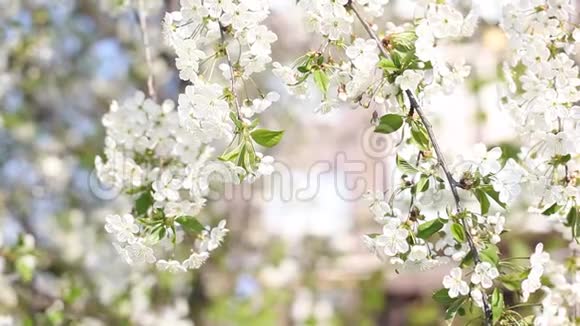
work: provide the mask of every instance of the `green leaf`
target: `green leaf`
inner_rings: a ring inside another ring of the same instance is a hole
[[[256,128],[260,121],[259,118],[254,118],[256,119],[252,120],[249,126],[249,129],[252,130]]]
[[[139,193],[143,192],[150,189],[148,185],[146,186],[141,186],[129,189],[125,192],[129,195],[135,195]]]
[[[325,58],[322,54],[318,54],[318,56],[316,60],[317,65],[321,66],[322,65],[323,65]]]
[[[237,165],[246,169],[246,159],[245,161],[247,151],[247,147],[245,143],[242,143],[242,147],[241,145],[239,156],[238,154],[236,165]]]
[[[435,292],[432,296],[433,300],[443,306],[446,310],[446,320],[451,319],[461,308],[461,307],[466,301],[467,297],[463,296],[455,298],[450,298],[448,294],[448,289],[442,288]]]
[[[417,236],[420,238],[425,239],[426,239],[437,232],[443,228],[444,224],[441,220],[442,219],[434,219],[436,220],[429,221],[420,225],[419,224]]]
[[[520,290],[521,286],[521,282],[527,277],[529,273],[525,272],[515,272],[507,274],[501,275],[498,279],[507,290],[514,291],[514,292]]]
[[[462,260],[460,264],[460,267],[464,268],[470,266],[472,266],[474,262],[473,257],[473,253],[470,251],[468,251],[464,258]]]
[[[251,141],[248,140],[246,143],[246,148],[248,148],[247,157],[248,163],[251,168],[255,167],[258,159],[259,159],[256,155],[255,150],[253,150],[253,148],[251,144]]]
[[[202,231],[203,231],[204,227],[195,217],[191,216],[182,216],[177,218],[174,220],[183,227],[184,230],[194,233],[198,233]]]
[[[492,295],[492,299],[491,303],[492,307],[493,320],[494,324],[500,319],[503,313],[505,308],[505,304],[503,294],[504,293],[500,292],[499,288],[495,288]]]
[[[66,303],[68,304],[72,304],[78,300],[76,299],[79,299],[83,293],[83,289],[82,287],[71,284],[70,286],[65,289],[64,290],[63,298]]]
[[[407,32],[402,32],[391,35],[391,43],[395,49],[401,52],[406,53],[411,53],[415,52],[415,42],[417,39],[415,32],[411,31],[405,31]]]
[[[457,242],[462,243],[466,241],[466,236],[465,231],[462,225],[458,223],[453,223],[450,228],[452,235]]]
[[[297,68],[298,71],[305,74],[309,73],[312,67],[313,56],[311,55],[310,55],[301,60],[300,60],[298,64],[300,64]]]
[[[306,73],[310,71],[309,67],[302,65],[304,66],[300,66],[296,69],[301,73]]]
[[[490,185],[483,185],[478,188],[482,190],[500,206],[505,209],[506,208],[506,204],[502,202],[499,198],[499,193]]]
[[[322,92],[326,94],[329,88],[329,78],[327,74],[322,70],[314,70],[313,73],[313,78],[316,85]]]
[[[149,190],[140,195],[135,202],[135,211],[138,216],[141,216],[146,214],[148,210],[153,204],[154,200]]]
[[[229,116],[230,118],[237,128],[238,129],[242,129],[243,126],[241,121],[239,120],[237,116],[234,112],[230,112]]]
[[[18,274],[24,283],[29,283],[33,279],[34,273],[34,269],[35,263],[34,265],[35,258],[30,255],[24,255],[20,257],[15,261],[15,268]]]
[[[276,131],[264,129],[255,129],[251,134],[251,136],[255,142],[265,147],[272,147],[276,145],[281,141],[284,131]]]
[[[569,162],[571,158],[571,155],[569,154],[565,155],[557,155],[552,158],[549,164],[556,166],[562,165],[562,166],[567,164],[567,162]]]
[[[495,267],[499,262],[499,248],[496,246],[492,244],[488,244],[488,246],[484,250],[480,252],[480,256],[481,260],[488,262],[494,265]]]
[[[401,67],[401,56],[400,52],[396,51],[392,51],[391,54],[392,61],[395,66],[400,69]]]
[[[379,125],[375,128],[375,132],[379,133],[388,134],[396,131],[402,127],[403,123],[403,117],[397,114],[386,114],[380,118]]]
[[[161,240],[164,238],[165,238],[167,230],[165,227],[161,227],[158,232],[158,239]]]
[[[480,204],[480,206],[481,214],[484,215],[488,213],[489,211],[490,206],[490,202],[487,195],[483,190],[477,188],[473,190],[476,197]]]
[[[379,67],[388,73],[392,73],[398,71],[398,69],[393,61],[389,59],[385,58],[383,58],[379,63]]]
[[[401,68],[403,69],[407,69],[411,66],[416,62],[417,58],[414,54],[402,52],[401,59]]]
[[[455,300],[449,307],[446,311],[446,315],[445,319],[448,320],[454,317],[457,312],[460,311],[462,305],[466,302],[467,298],[468,297],[459,297],[455,299]]]
[[[578,213],[578,208],[575,206],[573,206],[567,215],[567,224],[570,228],[571,226],[572,235],[575,239],[578,235],[580,232],[580,223]]]
[[[436,302],[442,305],[447,306],[453,303],[457,299],[450,298],[448,294],[448,289],[444,288],[442,288],[433,294],[432,297]]]
[[[430,143],[427,132],[424,126],[417,122],[415,122],[411,124],[411,135],[414,141],[418,144],[421,149],[425,150],[429,150],[430,148]]]
[[[221,155],[218,159],[224,161],[232,161],[232,162],[236,161],[240,153],[243,146],[243,144],[241,144],[237,146],[237,147],[230,151]]]
[[[422,175],[419,181],[417,182],[416,187],[416,191],[419,192],[424,192],[428,190],[429,188],[429,176],[427,175]]]
[[[419,170],[412,165],[407,161],[402,158],[397,154],[396,157],[396,164],[399,169],[400,170],[405,174],[415,174],[420,172]]]
[[[548,216],[553,214],[559,211],[562,207],[560,206],[556,203],[555,203],[542,212],[542,214]]]

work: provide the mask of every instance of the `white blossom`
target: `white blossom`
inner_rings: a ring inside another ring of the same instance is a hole
[[[132,243],[137,240],[135,240],[136,235],[139,231],[139,226],[135,222],[134,217],[130,214],[126,214],[122,215],[109,215],[106,219],[105,230],[109,233],[114,234],[116,240],[123,243],[124,242]]]
[[[482,308],[484,307],[483,300],[483,294],[481,290],[477,288],[473,288],[470,293],[470,296],[475,304],[479,307]]]
[[[423,78],[423,74],[422,71],[410,70],[405,70],[404,73],[396,78],[395,83],[403,90],[409,90],[414,91]]]
[[[357,38],[350,46],[346,48],[345,53],[351,60],[356,67],[362,70],[373,69],[379,60],[378,54],[379,52],[376,42],[372,39],[368,40]]]
[[[471,277],[471,282],[474,284],[479,284],[485,289],[492,287],[493,284],[493,280],[499,276],[499,273],[496,267],[495,267],[488,262],[482,262],[477,264]]]
[[[400,228],[393,228],[388,226],[384,226],[383,233],[375,239],[376,244],[383,249],[384,254],[388,256],[394,256],[400,253],[406,253],[409,249],[409,245],[407,241],[409,233],[406,229]]]
[[[157,260],[156,265],[159,270],[166,271],[173,273],[186,272],[186,267],[182,266],[181,262],[174,260],[168,260],[170,261],[164,260]]]
[[[451,6],[443,4],[441,5],[430,6],[427,12],[427,20],[434,36],[438,38],[456,37],[461,35],[463,23],[463,17],[461,13]]]
[[[451,269],[450,273],[444,277],[443,282],[443,286],[448,290],[448,294],[450,298],[455,298],[461,295],[467,295],[469,292],[469,286],[466,282],[462,280],[462,270],[458,267],[454,267],[456,268]]]
[[[522,291],[522,299],[525,303],[528,299],[530,294],[535,292],[540,289],[542,285],[541,278],[544,273],[545,268],[548,263],[550,263],[550,255],[543,251],[543,244],[539,242],[536,246],[535,251],[530,257],[530,271],[526,279],[521,283]]]
[[[203,236],[204,240],[202,246],[201,246],[203,251],[212,251],[219,247],[225,236],[229,230],[225,228],[226,220],[221,220],[218,225],[210,230],[204,230]]]
[[[205,262],[208,259],[209,255],[206,251],[201,253],[192,253],[183,263],[183,267],[187,269],[199,269]]]
[[[429,252],[428,248],[424,245],[415,245],[411,247],[411,250],[409,254],[408,259],[415,262],[422,261],[426,259],[429,253]]]
[[[525,173],[521,167],[512,159],[509,159],[506,164],[501,171],[497,173],[495,177],[492,181],[493,188],[499,193],[499,199],[504,203],[509,204],[514,201],[521,191],[521,181]]]

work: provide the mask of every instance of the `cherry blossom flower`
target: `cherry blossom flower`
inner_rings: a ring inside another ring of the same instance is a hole
[[[423,74],[422,71],[410,70],[405,70],[404,73],[396,78],[395,83],[403,90],[409,90],[414,91],[423,78]]]
[[[444,277],[443,282],[443,286],[448,289],[448,294],[450,298],[455,298],[461,295],[467,295],[469,292],[469,286],[466,282],[462,280],[462,270],[458,267],[454,267],[456,268],[451,269],[450,273]]]
[[[496,267],[492,266],[489,262],[482,262],[477,264],[471,277],[471,282],[474,284],[479,284],[485,289],[492,287],[493,283],[493,280],[499,276],[499,273]]]
[[[126,242],[131,243],[135,241],[135,237],[139,230],[139,226],[135,222],[134,217],[130,214],[126,214],[122,215],[109,215],[106,219],[105,230],[109,233],[113,233],[118,242]]]
[[[186,272],[186,267],[182,266],[181,262],[174,260],[168,260],[170,261],[164,260],[157,260],[156,265],[159,270],[166,271],[173,273]]]
[[[406,253],[409,249],[409,245],[407,239],[409,233],[406,229],[400,228],[392,228],[386,226],[383,231],[383,234],[379,236],[375,239],[377,246],[382,247],[385,255],[390,256],[394,256],[400,253]]]
[[[461,31],[463,23],[463,17],[461,13],[451,6],[447,5],[436,5],[429,8],[427,12],[427,19],[434,36],[438,38],[454,37],[461,34]]]
[[[201,244],[202,251],[212,251],[219,247],[225,236],[229,230],[225,228],[226,222],[225,220],[221,220],[218,225],[210,230],[205,230],[203,235],[204,239],[202,246]]]
[[[428,248],[424,245],[416,245],[411,247],[411,250],[408,257],[408,260],[417,262],[425,260],[427,257],[429,252]]]
[[[204,252],[200,253],[192,253],[189,257],[188,259],[184,260],[183,265],[184,268],[189,269],[199,269],[205,262],[208,258],[210,253]]]

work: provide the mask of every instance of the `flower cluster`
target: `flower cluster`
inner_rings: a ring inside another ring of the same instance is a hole
[[[498,175],[512,173],[509,161],[502,167],[500,161],[501,149],[493,148],[488,152],[483,145],[477,146],[473,158],[460,157],[454,167],[457,182],[463,193],[470,193],[472,198],[480,202],[480,212],[464,211],[450,215],[443,209],[439,211],[432,210],[442,198],[448,186],[438,174],[437,163],[433,158],[427,158],[420,155],[418,159],[408,161],[402,157],[406,150],[400,149],[397,164],[402,172],[400,184],[387,199],[383,193],[368,194],[367,200],[377,222],[383,225],[383,234],[366,236],[365,241],[380,258],[389,258],[392,263],[428,268],[453,261],[460,262],[466,258],[470,249],[467,242],[467,236],[474,237],[475,245],[483,249],[488,244],[492,249],[500,240],[500,235],[504,232],[505,218],[501,212],[489,213],[491,201],[495,201],[498,207],[505,206],[505,202],[501,198],[506,196],[503,188],[498,186],[503,180]],[[515,180],[517,175],[513,175],[511,180]]]
[[[394,159],[398,170],[390,191],[367,194],[368,205],[382,232],[364,236],[365,245],[380,258],[400,268],[428,269],[443,264],[452,265],[434,298],[445,305],[449,319],[472,303],[481,309],[485,326],[502,319],[509,323],[518,313],[505,308],[503,289],[521,289],[522,302],[529,301],[539,289],[545,294],[534,322],[541,326],[548,320],[558,320],[563,325],[571,324],[570,313],[577,304],[580,290],[577,258],[565,266],[553,261],[540,243],[530,258],[530,267],[512,263],[501,255],[497,245],[506,229],[506,210],[523,197],[530,202],[530,211],[545,214],[568,239],[577,238],[580,227],[578,196],[579,167],[578,152],[580,101],[578,68],[571,58],[580,33],[568,20],[574,9],[569,0],[534,0],[507,4],[502,25],[510,41],[510,61],[504,66],[512,91],[505,101],[519,125],[525,148],[517,156],[480,144],[447,164],[424,110],[435,94],[450,93],[471,73],[463,58],[448,58],[446,45],[474,34],[478,18],[474,11],[463,13],[452,1],[424,0],[416,4],[414,22],[398,26],[389,22],[381,36],[379,27],[370,25],[362,15],[380,17],[388,0],[302,0],[298,5],[306,11],[307,25],[324,38],[319,48],[300,57],[289,67],[273,62],[273,72],[287,84],[290,94],[309,96],[309,82],[322,93],[322,102],[315,111],[325,113],[333,110],[340,101],[389,113],[372,118],[376,134],[401,134]],[[266,0],[181,0],[181,10],[167,14],[164,21],[164,39],[174,49],[179,77],[188,83],[176,106],[169,100],[160,105],[140,93],[121,104],[114,103],[102,122],[107,129],[105,158],[95,160],[99,179],[135,196],[134,208],[129,214],[108,216],[105,228],[115,239],[115,246],[129,263],[155,263],[159,269],[177,273],[200,267],[228,233],[223,220],[214,229],[201,224],[195,216],[201,212],[212,185],[248,181],[272,172],[273,158],[256,151],[257,146],[272,147],[282,138],[282,131],[258,129],[256,116],[269,108],[280,98],[276,92],[263,93],[258,89],[255,98],[249,97],[247,83],[254,85],[253,74],[264,71],[271,62],[271,45],[278,37],[263,24],[270,11]],[[189,236],[195,239],[190,255],[184,261],[159,259],[157,253]],[[352,36],[355,22],[361,23],[368,37]],[[215,147],[224,146],[222,154],[214,155]],[[245,98],[236,90],[245,88]]]
[[[377,106],[397,107],[402,99],[402,91],[421,89],[420,96],[426,103],[433,95],[443,92],[451,92],[470,72],[470,68],[464,64],[464,60],[451,60],[444,55],[444,51],[446,42],[469,36],[473,33],[477,20],[477,15],[471,13],[466,17],[451,5],[434,1],[424,1],[416,7],[417,16],[414,24],[398,26],[388,23],[386,33],[380,41],[378,37],[367,39],[357,37],[351,42],[350,38],[353,22],[361,14],[356,7],[361,5],[365,13],[373,12],[380,16],[386,1],[301,1],[300,4],[308,14],[308,23],[314,31],[319,31],[326,38],[319,50],[310,52],[300,58],[290,67],[275,63],[274,72],[287,84],[290,93],[298,95],[307,95],[308,89],[306,82],[311,76],[314,83],[323,94],[323,101],[316,111],[326,113],[335,108],[338,102],[327,94],[335,92],[336,98],[346,102],[354,102],[364,107]],[[379,53],[379,42],[388,53]],[[373,27],[362,21],[370,31]],[[334,47],[339,51],[331,51]]]
[[[129,264],[156,263],[163,270],[167,269],[162,260],[157,261],[153,246],[170,238],[174,241],[183,240],[182,232],[200,232],[203,228],[194,217],[199,213],[205,204],[210,182],[236,182],[237,178],[233,163],[210,159],[213,150],[179,124],[178,114],[173,103],[168,100],[159,105],[150,99],[146,99],[143,93],[139,92],[134,96],[121,103],[113,102],[110,111],[103,118],[103,124],[107,129],[105,155],[104,159],[99,156],[95,161],[97,175],[102,182],[133,195],[137,196],[133,212],[129,214],[107,216],[105,230],[114,236],[116,248]],[[217,242],[202,232],[198,237],[200,241],[198,251],[194,253],[182,264],[190,268],[198,268],[208,255],[208,242]],[[222,230],[219,234],[226,233],[225,220],[215,229]]]
[[[524,147],[520,156],[521,163],[529,173],[527,177],[529,211],[540,215],[552,222],[553,227],[571,241],[570,249],[576,252],[578,236],[580,230],[578,190],[580,172],[578,147],[580,108],[577,103],[580,99],[580,81],[579,70],[573,58],[575,46],[580,38],[580,29],[569,20],[576,12],[572,1],[565,0],[515,2],[505,6],[502,27],[506,32],[510,45],[509,60],[503,67],[509,82],[510,94],[504,100],[505,106],[512,114],[522,136]],[[535,325],[575,325],[573,310],[577,309],[580,265],[576,257],[571,257],[565,266],[550,259],[550,255],[543,251],[543,245],[539,244],[530,258],[530,272],[522,283],[523,300],[527,301],[531,294],[541,289],[545,296],[534,320]]]
[[[545,268],[550,261],[550,257],[549,254],[543,251],[543,243],[536,244],[535,252],[530,256],[530,271],[526,279],[521,283],[523,298],[523,302],[528,301],[529,295],[535,292],[541,288],[541,278],[544,272]]]
[[[451,60],[445,56],[445,43],[473,35],[478,17],[472,12],[465,16],[448,1],[423,1],[417,4],[415,23],[398,26],[387,24],[387,30],[381,38],[362,16],[356,1],[334,1],[330,4],[304,1],[302,5],[309,11],[308,21],[326,38],[319,50],[310,52],[297,60],[291,68],[275,63],[274,73],[284,80],[293,94],[304,95],[307,90],[306,81],[310,78],[323,95],[323,100],[317,111],[325,112],[331,111],[337,101],[328,94],[336,89],[336,98],[365,107],[376,107],[378,112],[387,109],[390,113],[375,118],[377,133],[390,134],[400,130],[401,138],[396,157],[400,180],[393,191],[372,193],[367,196],[376,221],[382,226],[382,233],[364,236],[365,243],[378,257],[398,266],[426,269],[449,262],[455,262],[472,275],[471,286],[462,280],[463,270],[457,267],[444,281],[443,295],[460,307],[469,292],[490,319],[488,294],[500,274],[498,267],[498,248],[494,245],[500,241],[500,235],[504,230],[505,217],[500,213],[490,214],[491,200],[501,208],[519,192],[518,184],[525,174],[514,161],[500,162],[501,150],[497,147],[488,152],[484,145],[472,158],[459,158],[451,171],[447,165],[419,103],[428,104],[434,94],[451,92],[471,71],[462,60]],[[352,23],[356,19],[362,24],[370,39],[345,37],[352,32]],[[462,207],[459,193],[480,203],[480,212]],[[444,193],[454,194],[455,212],[450,205],[441,205]],[[453,317],[457,310],[448,313]]]
[[[570,56],[573,55],[574,45],[580,37],[580,30],[568,21],[570,15],[575,13],[572,3],[566,0],[536,1],[532,3],[518,3],[509,5],[504,8],[504,18],[502,24],[510,41],[510,62],[505,64],[506,75],[510,77],[511,95],[505,99],[507,109],[511,111],[525,141],[522,158],[523,164],[530,170],[529,181],[532,207],[548,216],[554,223],[556,229],[563,232],[570,239],[576,236],[575,226],[570,224],[570,215],[578,216],[578,188],[579,165],[578,154],[580,149],[577,140],[580,135],[580,129],[577,122],[580,117],[580,107],[575,104],[580,100],[580,81],[578,67]]]
[[[576,314],[580,300],[580,272],[577,270],[571,273],[568,266],[548,259],[545,263],[545,276],[548,280],[550,286],[543,286],[542,289],[545,294],[541,301],[541,309],[538,310],[534,319],[534,325],[577,325],[578,320],[574,317]],[[578,264],[578,258],[576,257],[573,263]]]
[[[105,228],[116,239],[115,246],[129,264],[155,263],[158,269],[176,272],[199,268],[223,240],[228,231],[223,220],[214,228],[202,225],[196,217],[204,206],[212,186],[254,180],[258,177],[272,172],[273,158],[256,151],[257,146],[272,147],[280,141],[283,132],[257,128],[258,120],[251,118],[267,109],[280,98],[274,91],[264,95],[259,89],[257,98],[240,98],[236,89],[251,79],[254,73],[263,71],[271,60],[271,44],[278,38],[261,23],[269,14],[267,1],[215,1],[183,0],[179,11],[165,14],[164,35],[167,42],[175,50],[177,67],[180,78],[191,83],[179,97],[177,107],[169,99],[160,105],[140,93],[120,104],[114,102],[109,113],[102,120],[107,130],[105,159],[98,157],[95,163],[99,179],[136,197],[131,214],[108,216]],[[184,240],[188,234],[196,240],[189,257],[182,261],[158,259],[155,253]],[[216,157],[214,147],[228,144],[222,154]],[[216,67],[221,71],[221,77],[213,72]]]
[[[166,42],[176,50],[176,63],[180,78],[191,83],[179,97],[177,109],[181,125],[203,144],[208,144],[213,141],[220,140],[231,143],[220,158],[224,161],[233,163],[237,166],[236,173],[242,177],[252,180],[271,169],[272,158],[255,151],[254,143],[267,147],[273,146],[281,140],[282,132],[256,128],[257,120],[250,120],[270,107],[280,99],[276,92],[263,93],[258,89],[259,96],[255,98],[242,98],[236,91],[237,87],[243,86],[247,97],[248,82],[255,85],[251,75],[264,71],[271,60],[271,44],[277,40],[277,36],[262,23],[269,13],[268,2],[263,0],[241,1],[219,1],[183,0],[181,4],[181,10],[165,14],[164,33]],[[222,73],[223,79],[215,78],[213,69],[217,66]],[[229,86],[224,89],[224,80]]]
[[[216,60],[222,58],[224,54],[237,49],[238,60],[233,67],[228,67],[228,63],[221,63],[220,68],[227,79],[238,77],[249,79],[252,74],[263,71],[271,60],[271,44],[277,40],[277,36],[261,23],[269,15],[268,2],[262,0],[240,1],[229,0],[225,1],[212,1],[190,0],[181,2],[181,10],[166,14],[164,28],[166,41],[174,48],[177,55],[176,64],[182,79],[191,81],[195,84],[198,79],[202,78],[199,68],[200,64],[208,60]],[[227,42],[224,38],[224,32],[232,36],[237,42]],[[214,46],[216,42],[220,44],[217,50]]]
[[[425,152],[420,152],[416,158],[403,158],[411,155],[406,152],[416,152],[415,145],[401,147],[396,158],[400,173],[401,182],[386,199],[383,193],[369,194],[367,198],[376,221],[383,225],[383,234],[365,236],[365,242],[381,258],[406,267],[419,267],[423,269],[451,262],[458,262],[467,267],[466,262],[473,259],[468,237],[477,249],[497,253],[495,245],[500,242],[506,219],[501,212],[490,213],[493,201],[497,208],[505,207],[507,201],[518,194],[519,190],[508,188],[506,183],[515,186],[521,182],[523,171],[512,159],[503,165],[501,161],[502,150],[496,147],[488,151],[483,144],[475,145],[473,154],[458,157],[452,169],[454,183],[462,195],[469,196],[480,204],[479,210],[461,210],[451,215],[447,205],[440,206],[449,186],[440,174],[437,161],[432,157],[425,157]],[[497,277],[497,261],[486,257],[487,261],[478,262],[474,268],[472,281],[473,285],[480,285],[484,290],[491,287],[493,279]],[[471,291],[477,290],[474,296],[481,297],[480,288],[473,286]]]
[[[392,191],[372,193],[367,196],[376,221],[382,226],[382,232],[365,236],[365,243],[378,257],[398,266],[424,269],[450,262],[459,263],[443,281],[444,288],[434,296],[447,304],[449,318],[454,316],[462,305],[472,302],[483,310],[482,318],[487,326],[502,318],[512,318],[511,312],[504,313],[503,293],[495,283],[505,283],[508,278],[522,287],[524,299],[540,288],[545,260],[540,248],[532,257],[531,267],[523,277],[520,268],[500,263],[498,244],[505,229],[506,219],[502,211],[521,197],[523,186],[537,179],[560,188],[547,190],[551,197],[540,195],[539,206],[551,215],[561,211],[560,220],[572,225],[572,236],[578,226],[576,178],[575,166],[571,162],[577,153],[573,139],[577,134],[578,109],[572,104],[577,101],[577,69],[568,57],[572,47],[565,45],[575,38],[572,29],[554,21],[568,16],[570,8],[566,1],[533,1],[535,7],[522,10],[520,17],[515,7],[507,10],[511,15],[505,25],[516,34],[529,34],[513,42],[515,55],[511,65],[518,74],[514,83],[517,92],[508,104],[517,109],[526,108],[526,114],[519,114],[520,120],[533,135],[529,139],[542,140],[542,145],[531,147],[527,157],[509,157],[499,148],[488,149],[483,145],[476,146],[472,154],[458,157],[451,166],[447,164],[421,105],[429,105],[434,94],[449,93],[469,75],[470,69],[462,58],[447,58],[445,44],[473,35],[478,19],[474,11],[465,15],[449,1],[421,1],[416,5],[414,23],[398,26],[388,23],[386,32],[380,37],[362,16],[357,6],[365,7],[369,2],[345,1],[301,1],[300,5],[307,11],[307,23],[325,38],[318,50],[307,53],[288,67],[274,62],[274,71],[288,86],[290,92],[301,97],[308,94],[307,82],[311,80],[324,96],[318,112],[330,112],[336,105],[337,99],[367,107],[386,108],[390,113],[374,118],[377,133],[387,134],[402,131],[396,158],[400,181]],[[349,37],[357,20],[362,24],[370,39]],[[548,153],[548,160],[538,160],[540,151]],[[546,113],[545,106],[555,107],[554,113]],[[566,169],[564,179],[557,171]],[[535,40],[537,33],[547,34]],[[453,204],[447,202],[446,198],[453,198]],[[462,275],[471,275],[468,282]]]
[[[458,37],[472,33],[475,25],[472,14],[465,18],[447,3],[427,3],[415,29],[414,54],[423,67],[428,63],[436,82],[426,85],[424,71],[410,66],[400,70],[390,83],[409,97],[410,111],[406,116],[390,114],[380,117],[376,132],[390,133],[408,126],[410,133],[409,141],[402,138],[396,159],[402,181],[387,197],[382,193],[369,195],[370,207],[376,221],[383,225],[383,233],[365,236],[365,243],[380,257],[398,265],[428,267],[452,261],[461,262],[443,281],[444,288],[433,297],[447,303],[449,317],[468,299],[484,310],[486,324],[502,318],[509,320],[519,314],[504,310],[503,294],[493,283],[502,283],[506,288],[521,287],[523,301],[527,301],[531,294],[541,289],[547,293],[535,323],[542,326],[550,318],[564,318],[562,324],[571,324],[570,315],[577,285],[578,262],[572,258],[567,268],[556,268],[549,274],[550,258],[540,243],[530,258],[530,268],[508,263],[500,264],[498,244],[504,231],[505,218],[498,208],[506,208],[521,199],[523,187],[531,187],[525,193],[532,211],[548,216],[569,239],[576,238],[580,228],[578,213],[578,149],[575,141],[579,134],[578,123],[578,68],[570,57],[578,30],[567,21],[572,9],[569,1],[524,1],[505,8],[504,27],[513,46],[506,72],[512,79],[512,93],[505,101],[521,127],[520,132],[527,146],[519,156],[512,158],[504,157],[501,148],[486,149],[484,145],[477,145],[472,154],[458,157],[448,169],[424,114],[419,111],[420,121],[414,119],[414,110],[422,110],[412,93],[427,104],[432,90],[445,90],[447,82],[437,68],[440,57],[433,50],[433,40]],[[448,205],[442,204],[442,191],[453,195],[456,211],[452,214]],[[479,202],[479,212],[463,204],[467,201]],[[543,284],[543,276],[558,280]],[[469,282],[463,279],[466,273],[472,274]],[[396,41],[385,45],[396,49]],[[558,285],[562,284],[561,292],[553,291]],[[379,66],[386,64],[385,59],[380,59]],[[461,79],[452,78],[452,86]],[[398,98],[399,105],[404,105],[403,98]],[[398,64],[388,63],[395,70]],[[490,310],[490,301],[496,312]],[[572,251],[578,246],[572,243]]]

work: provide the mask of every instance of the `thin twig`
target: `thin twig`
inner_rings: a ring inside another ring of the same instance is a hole
[[[241,121],[240,107],[236,93],[235,88],[235,79],[234,70],[230,55],[228,50],[227,49],[227,45],[225,39],[225,35],[223,30],[223,26],[220,24],[219,29],[220,27],[220,32],[221,40],[223,48],[229,68],[231,77],[230,79],[231,83],[231,91],[234,97],[234,105],[236,110],[237,118]]]
[[[138,11],[140,30],[141,28],[142,33],[146,63],[148,67],[148,72],[147,85],[149,96],[155,101],[157,101],[157,96],[155,86],[152,57],[150,44],[147,23],[147,15],[144,0],[139,0],[139,11]]]
[[[348,7],[355,15],[369,35],[369,36],[373,38],[377,44],[381,53],[384,57],[388,58],[390,57],[388,53],[384,47],[382,46],[382,42],[376,34],[372,29],[371,27],[364,19],[354,5],[354,4],[350,3],[349,2]]]
[[[443,170],[446,177],[455,201],[456,209],[458,213],[463,211],[459,195],[457,190],[458,184],[454,179],[449,169],[432,128],[432,126],[419,105],[413,94],[410,90],[406,90],[406,93],[409,99],[411,108],[415,111],[420,118],[427,131],[428,136],[432,144],[435,151],[437,160],[439,165]],[[481,263],[481,259],[474,242],[469,229],[468,226],[463,219],[459,220],[465,231],[467,240],[475,263],[477,264]],[[482,295],[485,317],[485,325],[492,325],[493,314],[486,295]]]
[[[446,177],[453,195],[457,212],[463,211],[457,188],[458,184],[454,179],[449,169],[434,133],[431,124],[425,115],[413,94],[410,90],[406,90],[407,97],[409,98],[411,110],[417,113],[426,129],[430,140],[434,148],[438,163],[441,167]],[[379,38],[369,25],[363,18],[353,4],[349,2],[348,7],[356,16],[371,38],[375,40],[382,55],[387,58],[389,57],[388,53]],[[481,259],[466,223],[461,219],[461,223],[466,231],[466,236],[475,264],[481,263]],[[491,326],[493,322],[493,314],[486,295],[482,296],[484,315],[485,313],[484,324],[487,326]]]
[[[416,99],[413,94],[410,90],[406,90],[406,94],[409,98],[411,110],[415,111],[417,113],[426,129],[431,142],[435,151],[438,163],[441,167],[446,177],[451,189],[456,204],[457,212],[462,210],[460,199],[457,189],[457,183],[454,179],[448,168],[448,167],[433,131],[432,126],[429,121],[426,117]]]

